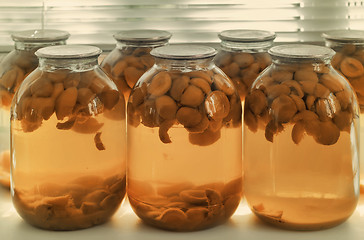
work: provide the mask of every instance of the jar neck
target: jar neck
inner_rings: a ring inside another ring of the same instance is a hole
[[[332,48],[333,50],[338,51],[348,45],[355,45],[357,47],[364,48],[364,40],[360,40],[346,41],[341,41],[335,40],[337,41],[326,39],[325,42],[325,46],[328,47]]]
[[[34,52],[40,48],[48,46],[60,45],[64,45],[66,44],[66,40],[62,40],[60,41],[39,42],[15,42],[15,44],[14,45],[16,50],[28,51],[32,51]]]
[[[213,60],[213,57],[209,58],[201,59],[194,59],[188,60],[184,59],[184,60],[173,59],[169,59],[155,58],[155,65],[157,68],[170,71],[170,70],[181,71],[190,71],[209,70],[215,67]]]
[[[329,65],[331,61],[331,57],[329,58],[306,58],[308,59],[302,58],[298,58],[282,57],[272,56],[272,63],[278,65],[283,65],[302,64],[307,64],[318,65],[316,64],[323,65]]]
[[[236,42],[224,40],[222,40],[220,44],[222,50],[223,50],[231,52],[238,52],[242,51],[246,52],[250,52],[254,53],[255,52],[267,52],[269,48],[273,45],[273,40],[266,41],[252,42]]]
[[[68,69],[72,71],[86,71],[91,70],[98,67],[98,62],[97,57],[94,57],[90,58],[86,58],[64,59],[57,59],[43,58],[39,58],[39,69],[43,70],[44,71],[52,71],[60,69]]]
[[[117,48],[122,49],[120,48],[131,47],[156,47],[163,46],[168,44],[168,40],[164,40],[162,41],[144,42],[137,42],[139,41],[131,42],[125,42],[117,41],[116,46]]]

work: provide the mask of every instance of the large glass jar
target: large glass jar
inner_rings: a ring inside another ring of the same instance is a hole
[[[221,48],[215,59],[215,64],[225,72],[236,86],[242,101],[244,101],[246,95],[253,82],[264,69],[271,64],[271,58],[267,51],[271,47],[276,36],[274,32],[259,30],[235,29],[237,30],[228,30],[220,32],[218,35],[221,40],[220,44]]]
[[[113,36],[117,42],[115,47],[105,58],[102,62],[101,65],[105,72],[111,77],[126,100],[128,99],[131,90],[139,78],[149,69],[154,65],[154,58],[150,55],[150,51],[154,48],[166,45],[171,37],[172,35],[168,31],[143,29],[141,30],[127,30],[119,32]]]
[[[140,78],[131,93],[128,104],[128,162],[127,166],[128,186],[127,192],[130,203],[136,214],[146,223],[161,228],[176,231],[191,231],[210,227],[222,223],[231,217],[240,202],[242,193],[241,118],[241,103],[237,92],[233,84],[223,72],[215,66],[212,60],[216,52],[213,48],[196,45],[177,45],[157,48],[151,51],[156,60],[156,64]]]
[[[359,141],[358,137],[359,111],[355,94],[346,79],[333,69],[330,63],[334,50],[320,46],[292,44],[273,47],[268,51],[272,56],[273,64],[256,79],[246,98],[244,117],[244,192],[247,202],[254,213],[262,220],[283,228],[302,230],[311,230],[332,227],[346,220],[356,208],[359,194]]]
[[[332,48],[336,53],[332,60],[332,64],[335,69],[341,73],[348,79],[357,95],[358,101],[360,108],[360,142],[364,144],[364,31],[354,30],[338,30],[332,31],[323,34],[326,46]],[[360,188],[362,193],[364,193],[364,154],[360,154]]]
[[[109,219],[118,208],[125,194],[126,188],[125,167],[126,149],[125,104],[115,85],[100,68],[97,62],[97,58],[101,52],[99,48],[91,46],[75,45],[67,45],[42,48],[35,53],[39,58],[39,67],[28,76],[21,85],[14,98],[11,111],[11,192],[15,208],[22,218],[32,225],[45,229],[58,230],[71,230],[84,228],[103,223]]]
[[[45,30],[32,30],[20,31],[12,34],[12,38],[15,44],[15,49],[10,52],[2,61],[0,65],[0,183],[6,187],[10,187],[10,107],[13,96],[26,76],[38,66],[38,60],[34,53],[37,50],[42,47],[54,45],[64,45],[69,36],[69,32],[47,29]]]

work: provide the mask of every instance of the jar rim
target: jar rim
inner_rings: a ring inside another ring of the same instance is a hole
[[[172,45],[164,46],[153,49],[150,53],[153,56],[157,58],[170,59],[183,60],[187,60],[200,59],[209,58],[214,56],[217,54],[217,50],[211,47],[202,45],[184,44],[181,44],[177,45]]]
[[[99,56],[102,52],[103,51],[99,48],[95,46],[87,45],[78,45],[74,44],[76,45],[62,45],[52,46],[41,48],[35,52],[35,55],[39,58],[61,59],[69,59],[88,58],[95,57]]]
[[[326,39],[328,40],[339,41],[349,42],[351,41],[360,42],[364,42],[364,31],[360,30],[331,30],[333,31],[324,32],[321,36]]]
[[[305,44],[283,44],[285,45],[280,45],[272,47],[268,51],[269,54],[275,57],[282,57],[286,58],[303,59],[308,60],[323,59],[332,58],[336,52],[330,48],[322,46]]]
[[[276,33],[274,32],[262,30],[244,29],[233,29],[231,30],[226,30],[219,33],[218,36],[221,40],[225,41],[240,42],[244,42],[248,43],[253,42],[261,42],[274,40],[276,37]]]
[[[113,36],[117,41],[122,42],[156,42],[168,40],[170,39],[172,35],[170,32],[162,30],[146,29],[140,29],[136,30],[127,30],[121,31],[113,35]]]
[[[11,36],[14,42],[30,42],[34,43],[39,42],[46,42],[57,41],[66,40],[70,37],[70,33],[66,31],[51,29],[32,29],[34,30],[29,30],[14,32]]]

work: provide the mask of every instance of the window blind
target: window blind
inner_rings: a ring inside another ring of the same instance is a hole
[[[364,30],[364,0],[359,1],[341,0],[214,0],[15,0],[0,0],[0,50],[12,49],[13,43],[9,35],[14,31],[39,28],[43,27],[69,31],[72,35],[67,43],[91,44],[100,46],[105,49],[111,49],[116,44],[112,35],[120,30],[135,29],[160,29],[170,31],[173,35],[171,43],[195,42],[212,43],[220,42],[216,34],[223,30],[240,28],[269,30],[277,33],[277,42],[311,42],[322,41],[321,32],[336,29],[355,29]]]

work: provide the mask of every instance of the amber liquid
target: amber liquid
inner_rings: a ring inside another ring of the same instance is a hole
[[[359,191],[359,175],[357,146],[351,143],[349,132],[341,132],[340,138],[336,144],[328,146],[317,144],[311,136],[305,135],[302,141],[297,145],[292,141],[291,136],[292,127],[288,125],[284,131],[274,137],[273,143],[267,141],[264,136],[264,131],[260,130],[254,134],[246,127],[244,128],[245,134],[244,142],[245,146],[244,165],[245,176],[244,181],[244,191],[246,199],[252,210],[257,216],[266,221],[284,228],[300,230],[312,230],[332,227],[346,220],[353,212],[357,204]],[[357,139],[352,139],[354,143]]]
[[[131,205],[138,216],[147,223],[161,228],[176,231],[189,231],[211,227],[224,221],[232,215],[241,200],[241,177],[242,173],[241,150],[241,128],[221,128],[221,138],[213,144],[206,146],[198,146],[190,144],[187,130],[182,127],[173,127],[168,131],[173,143],[165,144],[160,141],[157,128],[148,128],[140,124],[137,128],[133,127],[128,127],[128,195]]]
[[[48,121],[43,121],[42,125],[35,131],[25,133],[21,130],[19,121],[14,121],[12,127],[12,149],[14,157],[12,168],[13,201],[18,213],[28,222],[38,227],[56,230],[71,230],[89,227],[107,221],[118,208],[125,194],[125,139],[124,121],[116,121],[105,118],[101,115],[96,118],[99,123],[105,123],[100,130],[101,134],[101,140],[106,150],[99,150],[95,145],[94,134],[81,134],[71,130],[60,130],[56,128],[57,120],[54,114]]]
[[[10,114],[9,109],[0,108],[0,184],[4,185],[5,187],[9,187],[10,185],[10,131]]]
[[[361,150],[360,157],[360,191],[363,195],[364,193],[364,152],[362,151]],[[364,150],[362,147],[364,143],[364,113],[361,113],[360,116],[360,147]]]

